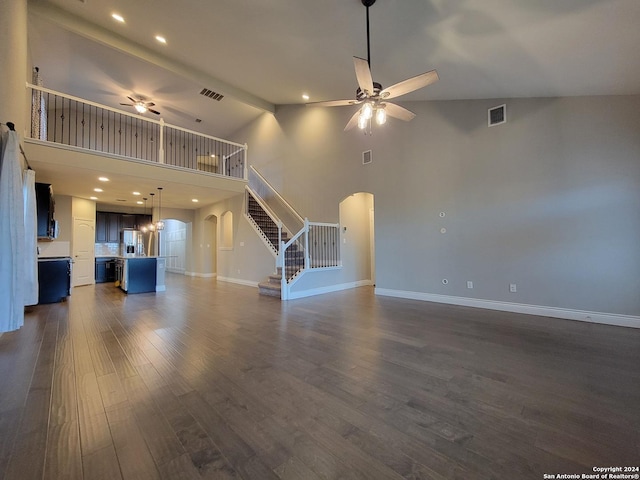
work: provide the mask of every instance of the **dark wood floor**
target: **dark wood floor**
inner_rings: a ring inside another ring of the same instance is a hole
[[[544,473],[591,473],[594,466],[639,465],[640,453],[640,330],[486,311],[374,296],[370,287],[283,303],[276,299],[258,296],[257,289],[210,280],[168,275],[166,293],[126,296],[109,284],[76,288],[67,302],[30,308],[23,329],[0,336],[0,478],[12,479],[273,479],[542,479]]]

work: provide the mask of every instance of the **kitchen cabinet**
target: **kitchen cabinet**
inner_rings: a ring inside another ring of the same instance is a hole
[[[120,243],[121,218],[121,214],[106,212],[96,212],[96,243]]]
[[[56,237],[56,226],[54,218],[55,206],[52,187],[51,184],[41,183],[35,183],[37,219],[37,237],[40,239],[52,239]]]
[[[39,304],[55,303],[62,301],[70,294],[71,272],[71,258],[67,257],[55,257],[51,258],[40,258],[38,261]]]
[[[127,214],[111,212],[104,212],[100,211],[96,213],[96,243],[120,243],[120,233],[122,229],[139,229],[151,223],[151,216],[140,214]]]
[[[116,279],[116,257],[101,257],[95,259],[95,282],[98,283],[114,282]]]
[[[134,258],[119,258],[117,261],[119,265],[117,268],[119,275],[118,277],[120,288],[129,294],[151,292],[156,292],[157,268],[157,259],[150,257],[138,257]]]
[[[135,229],[137,228],[136,223],[137,225],[137,215],[131,214],[122,214],[121,217],[121,228],[124,229]]]

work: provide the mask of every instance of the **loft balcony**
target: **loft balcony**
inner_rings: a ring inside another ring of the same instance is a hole
[[[216,190],[215,200],[219,200],[243,193],[248,178],[247,161],[247,146],[165,123],[162,118],[148,118],[139,114],[113,108],[39,86],[27,85],[32,94],[31,130],[26,132],[25,146],[28,156],[38,175],[42,173],[50,182],[52,177],[58,176],[60,184],[70,180],[69,176],[82,177],[82,171],[129,174],[137,178],[166,182],[176,182],[184,189],[185,185]]]

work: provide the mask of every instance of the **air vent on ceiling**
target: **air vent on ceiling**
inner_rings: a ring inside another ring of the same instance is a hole
[[[218,93],[204,87],[200,93],[200,94],[217,101],[221,101],[224,97],[225,96],[219,93]]]
[[[490,127],[506,123],[506,104],[502,105],[498,106],[488,109],[488,126]]]
[[[372,163],[372,151],[370,150],[366,151],[365,150],[362,154],[362,164],[365,165]]]

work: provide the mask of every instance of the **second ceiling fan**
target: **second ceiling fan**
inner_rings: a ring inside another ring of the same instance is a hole
[[[398,97],[417,90],[436,82],[439,78],[435,69],[408,79],[383,89],[381,84],[373,81],[370,66],[369,8],[374,4],[376,0],[360,0],[366,8],[367,34],[367,50],[368,56],[367,60],[357,57],[353,57],[357,81],[359,86],[356,92],[356,98],[351,100],[342,100],[311,102],[305,105],[310,106],[330,107],[337,106],[357,105],[362,104],[361,108],[351,117],[344,130],[350,130],[357,125],[361,130],[371,126],[373,117],[378,124],[385,124],[387,115],[405,121],[409,121],[416,117],[414,113],[401,106],[386,100]]]
[[[145,113],[147,111],[160,116],[160,112],[151,108],[155,106],[156,103],[143,101],[146,99],[141,98],[137,100],[129,96],[126,97],[133,103],[120,103],[120,105],[127,106],[133,106],[138,113],[141,114]]]

